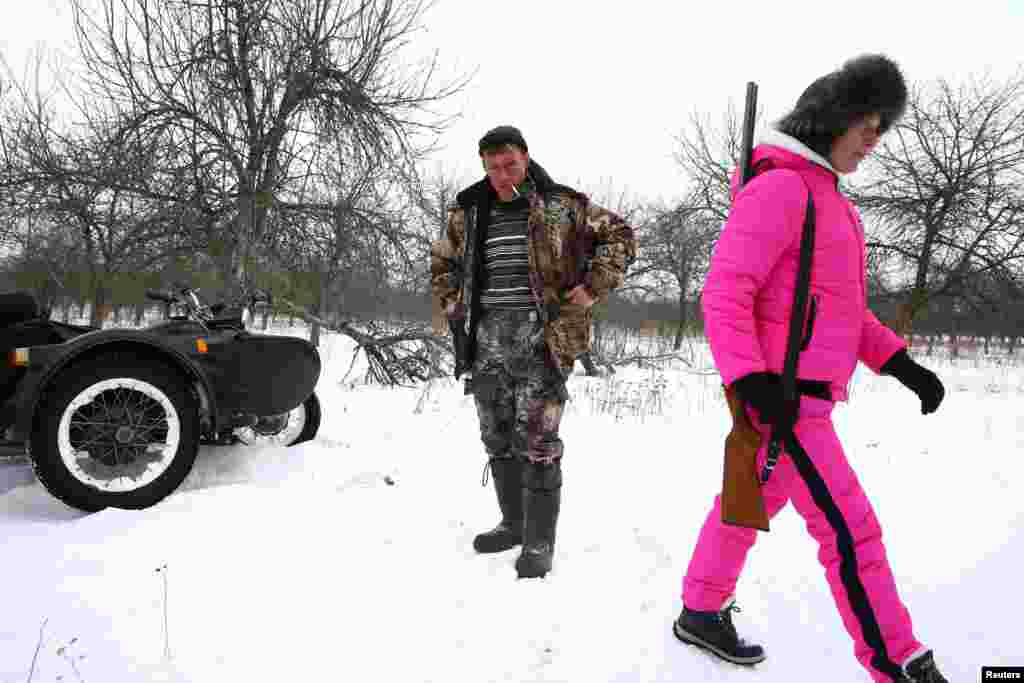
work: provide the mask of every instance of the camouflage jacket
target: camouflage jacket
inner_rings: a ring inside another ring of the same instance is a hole
[[[554,367],[570,372],[577,356],[590,349],[591,309],[566,302],[565,297],[576,285],[584,284],[595,301],[604,300],[610,291],[622,284],[628,267],[636,257],[636,242],[633,229],[614,213],[590,202],[587,196],[568,187],[554,183],[541,166],[530,160],[528,172],[534,188],[525,195],[529,203],[528,236],[529,281],[540,319],[544,325],[547,350]],[[479,318],[479,283],[482,273],[481,257],[484,236],[478,228],[480,215],[489,211],[496,195],[488,180],[484,179],[458,193],[455,205],[448,210],[447,237],[433,243],[431,250],[431,283],[436,306],[443,310],[451,303],[457,304],[452,319],[464,327],[469,339],[467,359],[471,368],[475,346],[476,324]]]

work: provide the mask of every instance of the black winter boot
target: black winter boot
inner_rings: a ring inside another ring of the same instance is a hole
[[[730,597],[719,612],[699,612],[690,610],[684,606],[682,612],[673,625],[673,632],[678,639],[685,643],[698,646],[729,662],[742,665],[752,665],[765,660],[764,649],[759,645],[748,644],[739,637],[731,619],[731,612],[740,610],[735,604],[735,599]]]
[[[904,673],[908,682],[913,683],[948,683],[947,679],[939,672],[935,664],[932,651],[929,650],[921,655],[911,660],[904,665]]]
[[[524,534],[523,547],[515,566],[519,578],[536,578],[545,576],[552,568],[556,528],[560,507],[560,491],[562,480],[560,461],[549,465],[529,463],[524,465],[522,496],[524,503]]]
[[[523,531],[523,501],[521,493],[522,463],[518,458],[491,458],[490,464],[499,506],[503,517],[498,525],[490,531],[479,534],[474,538],[473,547],[478,553],[494,553],[508,550],[522,543]]]

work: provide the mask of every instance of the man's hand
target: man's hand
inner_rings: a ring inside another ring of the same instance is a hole
[[[566,299],[571,303],[576,305],[580,305],[586,308],[591,307],[595,302],[584,285],[578,285],[569,292]]]
[[[450,320],[463,320],[467,312],[465,306],[457,302],[452,302],[446,306],[445,311],[446,317]]]

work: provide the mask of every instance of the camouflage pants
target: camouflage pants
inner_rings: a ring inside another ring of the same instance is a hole
[[[561,460],[564,445],[558,434],[563,408],[568,396],[562,371],[551,368],[545,357],[543,328],[535,313],[528,311],[487,310],[481,318],[476,334],[477,348],[471,383],[480,423],[481,437],[487,454],[492,458],[517,458],[533,463],[551,463]]]

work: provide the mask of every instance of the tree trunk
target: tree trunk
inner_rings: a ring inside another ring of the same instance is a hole
[[[687,319],[687,304],[685,294],[681,290],[678,303],[678,324],[673,344],[673,350],[677,351],[681,348]]]
[[[318,289],[315,315],[319,318],[323,315],[327,307],[328,288],[326,277],[321,277]],[[310,331],[310,342],[315,346],[319,346],[320,333],[321,331],[319,323],[315,321],[311,324]]]
[[[234,259],[235,249],[228,236],[224,235],[211,240],[211,254],[215,263],[215,267],[221,278],[221,290],[218,295],[226,300],[230,290],[233,279],[234,269],[233,263]]]
[[[52,279],[47,278],[43,285],[40,295],[40,304],[43,309],[50,312],[50,317],[53,318],[53,313],[57,304],[57,298],[59,293],[56,288]]]
[[[94,271],[93,276],[93,298],[89,326],[101,327],[106,319],[110,316],[111,308],[108,302],[109,298],[109,293],[99,274]]]
[[[927,291],[923,285],[919,286],[915,285],[911,290],[906,301],[897,305],[897,316],[894,331],[901,336],[908,339],[913,335],[914,323],[920,311],[927,301]],[[921,271],[923,274],[927,271]]]

